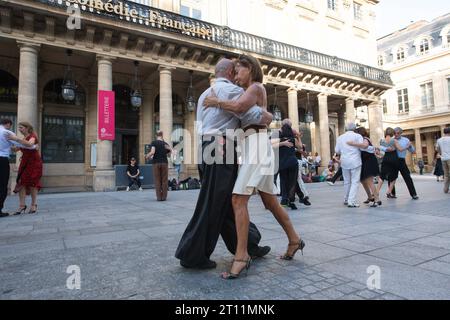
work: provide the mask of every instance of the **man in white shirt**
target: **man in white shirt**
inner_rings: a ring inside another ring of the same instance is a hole
[[[8,184],[10,173],[9,158],[12,144],[9,138],[13,134],[10,130],[12,125],[12,121],[8,119],[1,119],[0,124],[0,217],[5,217],[10,215],[3,211],[4,202],[7,196],[7,192]]]
[[[26,141],[19,138],[10,130],[12,126],[12,121],[9,119],[1,119],[0,122],[0,218],[3,217],[9,216],[9,214],[3,211],[4,202],[7,196],[7,191],[10,172],[9,160],[11,149],[14,146],[22,148],[32,149],[36,149],[36,146],[31,147],[27,147],[21,144],[26,143]]]
[[[450,127],[445,127],[444,132],[445,136],[437,140],[437,151],[441,156],[442,163],[444,171],[444,191],[445,193],[449,193],[450,181]]]
[[[237,243],[236,228],[231,198],[238,171],[238,165],[237,160],[232,164],[216,162],[213,157],[213,163],[209,163],[203,156],[199,170],[201,174],[202,184],[195,211],[179,243],[175,256],[180,260],[180,264],[186,268],[205,269],[216,268],[216,263],[210,259],[220,235],[229,251],[235,255]],[[235,75],[235,65],[231,60],[221,59],[216,66],[216,80],[214,85],[209,88],[200,96],[197,108],[198,133],[202,136],[202,155],[206,154],[205,150],[223,150],[223,159],[228,160],[227,155],[231,155],[230,159],[235,159],[236,155],[235,150],[227,150],[226,143],[224,148],[220,148],[219,144],[224,143],[228,133],[232,133],[234,139],[235,130],[241,127],[243,123],[268,125],[272,120],[272,115],[268,112],[259,107],[253,107],[241,114],[234,114],[220,108],[204,108],[204,99],[210,95],[213,89],[217,96],[222,100],[237,100],[245,91],[233,83]],[[272,249],[268,246],[259,246],[261,235],[255,224],[250,222],[248,244],[248,253],[254,257],[262,257]]]
[[[342,135],[338,138],[335,150],[336,154],[340,155],[341,166],[343,173],[345,192],[345,200],[344,204],[351,208],[360,207],[356,200],[358,189],[360,182],[361,170],[362,162],[360,149],[357,147],[349,145],[348,142],[354,142],[352,143],[362,144],[364,140],[362,136],[354,132],[357,126],[353,123],[349,123],[346,127],[346,133]]]

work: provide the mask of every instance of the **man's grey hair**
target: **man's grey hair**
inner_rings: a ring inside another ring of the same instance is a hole
[[[347,124],[345,128],[346,130],[347,131],[354,131],[357,127],[355,123],[353,123],[351,122]]]
[[[403,134],[403,129],[399,127],[396,127],[394,130],[394,132],[397,132],[401,134],[402,132]]]
[[[234,67],[234,62],[229,59],[223,58],[225,59],[221,59],[216,65],[215,70],[215,76],[217,77],[224,76],[225,74],[229,69]]]
[[[289,119],[287,118],[282,121],[282,126],[287,125],[292,126],[292,121]]]

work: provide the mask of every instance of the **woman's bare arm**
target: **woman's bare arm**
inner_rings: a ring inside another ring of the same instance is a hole
[[[20,138],[16,135],[10,135],[8,139],[14,141],[23,145],[30,148],[34,146],[36,144],[36,140],[34,137],[29,140],[22,139]]]
[[[211,95],[205,98],[204,103],[204,107],[218,107],[223,109],[229,111],[237,113],[244,113],[257,104],[261,88],[257,84],[253,84],[247,89],[241,97],[236,100],[220,100],[216,95],[213,90]]]
[[[347,144],[352,146],[357,147],[361,149],[365,149],[368,148],[369,144],[367,140],[363,140],[365,141],[363,143],[359,143],[352,141],[347,142]]]
[[[289,148],[294,146],[291,142],[287,140],[282,142],[278,139],[273,139],[279,141],[271,141],[272,147],[276,149],[282,147],[289,147]]]

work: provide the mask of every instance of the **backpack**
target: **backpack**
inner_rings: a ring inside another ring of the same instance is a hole
[[[174,179],[170,181],[169,179],[169,187],[172,191],[176,191],[179,190],[179,186],[176,180],[177,179]]]
[[[200,189],[200,184],[199,180],[195,178],[196,179],[190,179],[188,182],[188,189],[191,190]]]

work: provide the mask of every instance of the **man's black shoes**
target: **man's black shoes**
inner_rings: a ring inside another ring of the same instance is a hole
[[[180,265],[184,267],[184,268],[193,269],[198,269],[203,270],[208,269],[212,269],[216,268],[217,265],[216,262],[215,262],[211,260],[207,260],[206,262],[196,265],[191,265],[187,264],[182,261],[180,261]]]
[[[271,247],[269,246],[265,246],[263,247],[259,246],[257,250],[253,253],[251,254],[252,258],[259,258],[263,257],[269,253],[271,249]]]
[[[417,200],[420,198],[416,195],[412,197],[413,200]]]
[[[1,217],[5,217],[9,216],[9,213],[3,212],[0,211],[0,219]]]
[[[290,203],[289,203],[288,207],[292,209],[293,210],[298,210],[297,206],[292,202]]]
[[[306,197],[302,199],[301,198],[300,203],[302,203],[306,206],[311,206],[311,204],[309,200],[309,197]]]

